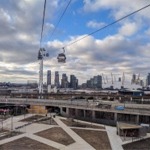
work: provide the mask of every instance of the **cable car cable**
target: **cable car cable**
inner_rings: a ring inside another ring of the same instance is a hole
[[[40,47],[41,49],[41,45],[43,37],[43,33],[45,20],[45,16],[46,6],[46,0],[44,2],[44,3],[43,16],[42,21],[42,25],[41,34],[40,43]]]
[[[54,34],[54,33],[56,30],[63,17],[67,10],[72,0],[70,0],[66,6],[62,14],[59,19],[59,20],[56,25],[53,31],[51,32],[50,36],[51,38]]]
[[[99,29],[92,32],[74,41],[70,43],[65,46],[64,47],[64,48],[72,45],[88,37],[89,36],[94,34],[98,32],[111,26],[121,21],[126,18],[135,14],[143,10],[144,9],[148,8],[150,5],[150,4],[149,4],[145,6],[127,15],[109,24],[101,28],[99,28]]]

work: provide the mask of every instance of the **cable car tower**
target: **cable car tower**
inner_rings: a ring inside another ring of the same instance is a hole
[[[42,94],[43,92],[43,61],[44,57],[48,57],[49,56],[48,52],[47,54],[45,48],[40,48],[39,52],[38,53],[39,67],[39,94]]]
[[[40,97],[41,98],[42,93],[43,95],[43,60],[46,55],[48,58],[48,52],[47,54],[45,48],[43,48],[41,47],[42,43],[43,35],[44,26],[45,16],[46,4],[46,0],[44,2],[44,5],[43,15],[42,24],[41,35],[40,44],[40,48],[38,52],[39,67],[39,85],[38,86]]]
[[[43,48],[41,47],[43,36],[44,25],[45,19],[46,4],[46,0],[44,2],[43,18],[42,21],[41,39],[40,40],[40,48],[38,52],[39,68],[39,87],[38,85],[40,97],[41,99],[41,95],[43,94],[43,63],[44,57],[48,57],[50,55],[46,52],[45,48]],[[58,54],[58,55],[57,59],[59,63],[65,63],[66,61],[65,50],[63,46],[62,50],[63,48],[63,52]],[[70,3],[72,1],[70,0],[67,6],[66,7],[66,8],[63,14],[60,19],[61,20]]]

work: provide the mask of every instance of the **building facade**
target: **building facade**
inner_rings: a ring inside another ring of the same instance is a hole
[[[58,89],[60,86],[59,77],[59,73],[60,72],[56,71],[55,72],[54,84]]]
[[[89,80],[87,80],[87,82],[86,85],[87,83],[87,88],[98,89],[102,88],[102,76],[98,75],[96,76],[95,76]]]
[[[51,85],[51,70],[48,70],[47,73],[47,86],[50,85]]]
[[[148,73],[146,81],[148,87],[150,84],[150,73]]]
[[[61,84],[61,88],[68,88],[69,86],[68,78],[66,74],[62,74]]]
[[[78,87],[78,80],[75,75],[70,75],[70,88],[77,89]]]

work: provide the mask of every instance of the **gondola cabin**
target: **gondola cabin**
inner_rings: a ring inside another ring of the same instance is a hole
[[[60,55],[59,53],[57,58],[59,63],[65,63],[66,61],[66,57],[64,53],[60,53]]]

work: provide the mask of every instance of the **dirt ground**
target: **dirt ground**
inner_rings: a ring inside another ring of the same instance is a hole
[[[111,148],[107,134],[105,131],[95,131],[89,130],[73,129],[74,131],[86,141],[97,150],[111,150]],[[25,137],[2,145],[0,145],[0,150],[43,150],[57,150],[54,148],[39,142],[26,137]],[[34,134],[44,138],[57,142],[67,146],[75,142],[62,128],[58,127],[54,127]],[[66,120],[62,119],[62,120],[66,125],[74,127],[93,128],[102,129],[106,129],[103,127],[97,126],[95,125],[77,122],[70,120]],[[44,118],[43,120],[36,122],[39,123],[49,124],[51,123],[52,125],[57,123],[52,119],[51,121],[49,117],[45,118],[47,116],[36,115],[31,117],[23,119],[22,121],[32,122],[33,121]]]
[[[8,130],[2,129],[0,130],[0,134],[6,132],[8,132]]]
[[[76,127],[89,128],[93,128],[102,129],[106,129],[104,127],[93,125],[92,123],[90,124],[83,123],[75,121],[73,121],[69,119],[65,120],[66,119],[62,119],[60,120],[68,126],[72,127]]]
[[[82,138],[97,150],[111,150],[111,148],[109,140],[106,132],[100,131],[84,130],[77,129],[73,129],[73,131],[74,131]]]
[[[62,128],[58,127],[56,127],[46,130],[36,133],[36,135],[40,136],[47,139],[60,143],[67,146],[68,145],[69,145],[75,142]]]
[[[12,132],[8,131],[5,131],[5,134],[2,136],[0,136],[0,140],[1,140],[15,136],[20,135],[18,134],[23,134],[21,132],[17,132],[13,131]],[[0,150],[1,150],[1,149],[0,148]]]
[[[21,120],[20,119],[21,122],[25,121],[26,122],[31,122],[38,119],[43,118],[43,116],[39,115],[35,115]]]
[[[54,119],[50,117],[46,117],[48,118],[45,118],[42,120],[36,122],[36,123],[45,124],[53,125],[57,125],[57,124],[54,120]]]
[[[0,150],[58,150],[54,148],[44,144],[31,139],[26,137],[24,137],[19,139],[18,139],[14,141],[1,145],[0,146]]]
[[[129,144],[123,145],[124,150],[150,150],[150,138],[146,139],[144,139],[140,141],[134,142]]]
[[[26,122],[32,122],[32,121],[35,121],[36,123],[41,123],[41,124],[50,124],[50,125],[57,125],[57,123],[54,121],[52,117],[46,117],[46,116],[35,115],[31,117],[29,117],[22,120],[21,121],[24,122],[25,120]],[[41,119],[40,121],[36,121],[37,119]],[[42,118],[44,118],[42,119]]]

